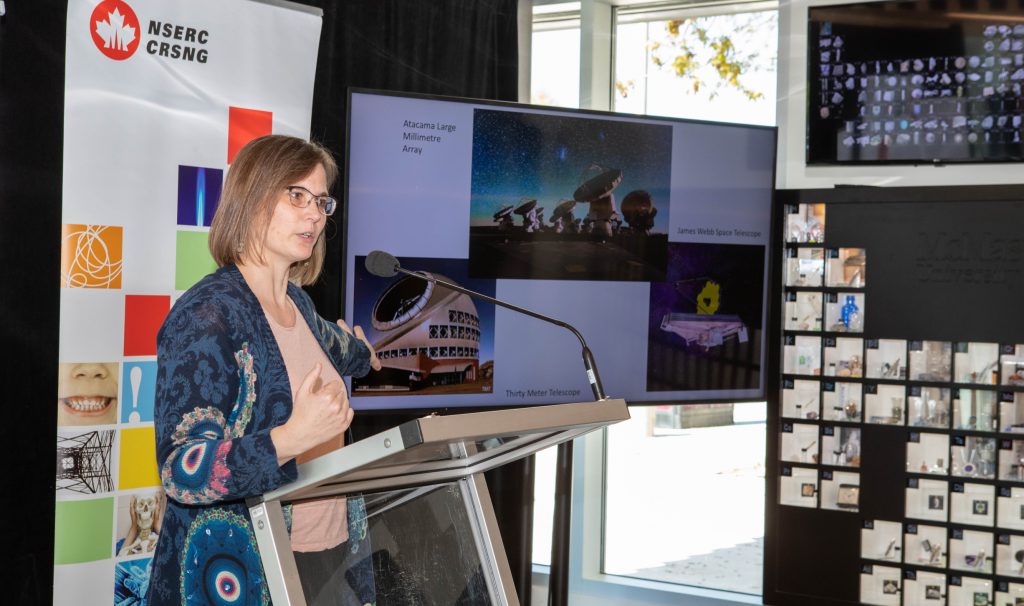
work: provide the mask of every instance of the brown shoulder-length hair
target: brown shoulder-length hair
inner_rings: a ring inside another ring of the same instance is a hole
[[[224,188],[210,228],[209,237],[209,250],[218,266],[241,263],[244,259],[255,259],[263,263],[262,248],[276,204],[284,189],[309,175],[320,164],[325,171],[328,190],[339,176],[337,166],[330,152],[318,143],[283,135],[267,135],[250,141],[236,155],[228,171]],[[288,279],[301,286],[316,282],[322,269],[325,255],[325,227],[315,245],[311,256],[307,261],[292,264]]]

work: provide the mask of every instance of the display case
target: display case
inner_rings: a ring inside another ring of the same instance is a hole
[[[895,567],[864,564],[861,569],[861,582],[860,587],[861,603],[880,606],[899,606],[900,600],[901,569]]]
[[[881,561],[900,561],[902,557],[902,528],[899,523],[879,520],[865,520],[860,533],[861,557],[865,559]]]
[[[856,422],[861,421],[863,412],[862,395],[862,387],[861,383],[846,381],[838,381],[826,380],[821,383],[822,395],[822,420]]]
[[[946,522],[949,516],[948,499],[949,485],[947,481],[913,477],[908,477],[905,493],[905,517],[910,519]]]
[[[1005,385],[1020,386],[1024,385],[1024,345],[1018,344],[1007,344],[1000,347],[1000,384]]]
[[[947,579],[946,574],[922,570],[906,570],[904,574],[903,594],[905,606],[937,606],[946,604],[946,593]]]
[[[906,390],[903,385],[865,383],[863,386],[865,419],[865,423],[901,425],[905,424],[905,414]]]
[[[820,248],[790,248],[786,261],[786,287],[822,287],[824,280],[824,271],[825,265],[824,250]]]
[[[878,379],[905,379],[907,372],[907,342],[901,339],[867,339],[866,344],[866,377]]]
[[[957,382],[967,384],[981,384],[994,385],[998,383],[999,349],[997,343],[982,343],[960,342],[954,344],[954,350],[953,369]]]
[[[866,256],[866,250],[859,248],[825,248],[825,282],[828,287],[861,287],[865,286]]]
[[[785,306],[786,329],[794,331],[822,331],[822,293],[796,291],[787,293],[787,298]]]
[[[916,427],[945,428],[949,427],[950,419],[950,388],[916,385],[909,385],[907,389],[908,395],[907,424]]]
[[[781,460],[798,463],[817,463],[819,458],[818,425],[813,425],[787,422],[783,424],[782,433]]]
[[[910,341],[909,346],[909,378],[913,381],[947,382],[951,380],[952,360],[952,344],[947,342],[931,341]]]
[[[1011,534],[1001,534],[997,537],[996,554],[996,573],[1001,576],[1024,578],[1024,536]]]
[[[982,574],[990,574],[993,570],[994,538],[992,532],[972,530],[952,526],[949,530],[949,569]]]
[[[966,606],[986,606],[992,603],[993,593],[993,581],[981,578],[957,575],[950,575],[950,582],[947,595],[949,604],[962,604]]]
[[[844,471],[822,470],[820,485],[820,506],[824,509],[830,509],[850,511],[857,511],[859,507],[860,493],[859,474]]]
[[[817,508],[818,482],[818,474],[816,469],[803,467],[783,466],[780,475],[780,503],[785,505],[810,508]]]
[[[945,527],[914,523],[905,524],[904,546],[905,544],[903,563],[939,568],[946,567],[947,543],[946,531]]]
[[[812,420],[821,417],[819,388],[819,382],[799,379],[788,379],[784,381],[782,400],[783,405],[782,414],[784,418],[808,419]]]
[[[997,582],[997,589],[995,595],[996,601],[995,603],[1001,606],[1018,606],[1024,603],[1024,584],[1004,581]]]
[[[782,197],[784,250],[779,260],[781,376],[772,453],[779,478],[772,500],[767,542],[794,551],[793,562],[766,563],[765,604],[1024,605],[1024,318],[1015,307],[1024,299],[1024,265],[1019,232],[1024,222],[1024,187],[995,188],[990,206],[957,202],[982,190],[942,191],[938,188],[913,188],[899,194],[879,189],[794,192]],[[812,580],[799,572],[796,562],[826,555],[833,564]],[[855,561],[861,572],[855,586],[851,574]]]
[[[995,510],[995,491],[993,485],[964,482],[953,482],[951,487],[950,504],[950,521],[956,524],[963,524],[975,526],[993,526]]]

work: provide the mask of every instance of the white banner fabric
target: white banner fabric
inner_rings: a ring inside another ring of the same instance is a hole
[[[319,12],[303,7],[243,0],[71,0],[68,7],[65,85],[61,280],[54,577],[54,604],[140,604],[164,505],[155,463],[153,420],[156,332],[176,297],[215,267],[206,248],[207,233],[231,158],[247,141],[269,132],[308,137],[321,19]]]

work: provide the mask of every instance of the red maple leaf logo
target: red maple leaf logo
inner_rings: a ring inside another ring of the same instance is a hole
[[[122,0],[103,0],[94,9],[90,18],[90,31],[96,47],[106,56],[114,60],[124,60],[132,56],[138,47],[140,39],[140,27],[138,18],[132,8]]]

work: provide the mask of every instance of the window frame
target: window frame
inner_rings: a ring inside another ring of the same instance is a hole
[[[762,596],[603,573],[606,479],[608,430],[604,428],[575,440],[573,462],[569,587],[574,600],[581,600],[590,606],[601,606],[625,603],[656,606],[678,605],[682,596],[688,606],[724,606],[740,604],[762,604]],[[530,39],[534,33],[578,28],[580,32],[580,90],[578,108],[609,111],[614,106],[615,84],[614,64],[615,32],[619,19],[626,23],[684,16],[706,16],[769,10],[778,11],[781,29],[782,15],[778,0],[756,0],[720,2],[664,4],[626,4],[615,6],[605,0],[589,0],[556,3],[534,0]],[[546,600],[550,565],[533,563],[533,598],[537,603]],[[522,55],[532,62],[532,54],[528,51]]]

